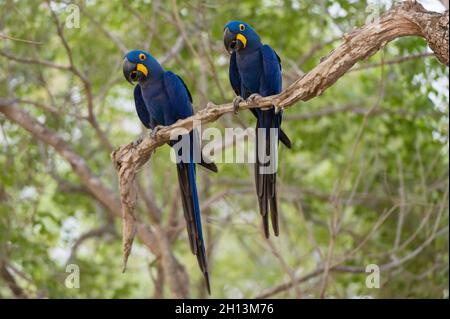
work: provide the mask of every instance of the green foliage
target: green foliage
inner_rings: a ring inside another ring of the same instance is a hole
[[[219,164],[220,175],[208,175],[199,169],[199,183],[202,203],[220,193],[205,213],[208,242],[215,242],[210,253],[213,297],[253,297],[265,290],[296,277],[301,277],[322,266],[329,255],[332,264],[345,258],[341,265],[360,269],[369,264],[387,265],[414,256],[398,265],[381,271],[381,289],[366,289],[364,272],[330,272],[326,293],[331,299],[370,295],[374,297],[442,298],[448,291],[448,70],[431,56],[385,66],[382,62],[427,51],[423,39],[403,38],[389,44],[380,52],[360,65],[381,64],[348,73],[321,96],[305,103],[301,102],[285,112],[284,128],[293,141],[293,151],[280,146],[280,187],[281,235],[269,243],[263,239],[253,186],[253,167],[248,164]],[[364,24],[367,14],[365,1],[178,1],[176,10],[168,1],[80,1],[80,29],[63,29],[76,67],[87,75],[92,86],[95,118],[113,146],[128,143],[144,133],[133,110],[132,89],[121,74],[122,53],[116,41],[131,49],[147,49],[157,58],[162,58],[176,42],[180,32],[173,16],[174,9],[179,12],[189,42],[164,65],[182,76],[193,94],[195,108],[204,107],[209,100],[218,103],[229,101],[235,96],[228,83],[228,58],[222,43],[223,27],[228,20],[237,19],[250,23],[277,52],[283,61],[284,88],[297,77],[293,64],[306,73],[316,66],[321,58],[337,46],[343,33]],[[154,296],[154,278],[159,262],[139,240],[135,243],[127,272],[121,273],[121,224],[84,187],[70,165],[49,146],[40,142],[23,129],[0,116],[0,266],[3,260],[28,296],[56,298],[146,298]],[[67,142],[73,150],[85,159],[92,172],[118,195],[117,177],[110,159],[110,152],[101,141],[90,123],[79,116],[88,116],[86,92],[80,79],[69,71],[11,61],[0,55],[0,97],[12,97],[48,105],[58,110],[52,113],[29,103],[20,103],[21,107]],[[0,33],[17,38],[43,42],[36,45],[1,38],[0,50],[21,58],[45,60],[64,65],[69,61],[47,6],[39,1],[6,1],[0,2]],[[138,178],[144,189],[152,192],[163,213],[163,224],[167,225],[172,208],[178,201],[176,174],[172,163],[168,161],[169,149],[165,146],[158,149]],[[189,273],[193,297],[203,296],[202,280],[183,229],[172,245],[174,253]],[[323,280],[322,276],[316,276],[293,289],[281,292],[278,297],[320,297]],[[69,289],[65,287],[66,264],[77,264],[81,271],[80,289]],[[83,241],[76,250],[71,251],[81,234],[106,226],[113,230]],[[227,115],[211,125],[221,128],[239,125],[235,116]],[[54,10],[63,24],[68,14],[65,3],[56,3]],[[0,277],[0,297],[13,297],[6,281]],[[255,125],[250,112],[239,113],[239,120],[246,125]],[[140,200],[138,214],[149,225],[148,215]],[[163,297],[172,296],[166,280]],[[182,208],[178,205],[175,211],[181,224]],[[343,109],[326,115],[319,112],[330,109]],[[333,236],[333,222],[340,222]]]

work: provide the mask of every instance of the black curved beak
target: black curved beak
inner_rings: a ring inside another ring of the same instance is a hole
[[[240,49],[244,47],[244,43],[238,39],[237,40],[237,35],[230,31],[229,28],[225,28],[224,33],[224,45],[228,53],[230,53],[230,54],[234,51],[240,50]]]
[[[137,81],[140,82],[144,82],[149,74],[149,71],[146,66],[142,63],[133,63],[130,61],[125,57],[123,63],[123,73],[126,80],[132,84]]]
[[[125,57],[123,61],[123,73],[125,78],[129,83],[133,84],[133,81],[136,81],[137,79],[138,74],[136,68],[136,64],[131,62]]]

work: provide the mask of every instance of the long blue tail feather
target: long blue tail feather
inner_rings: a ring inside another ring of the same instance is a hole
[[[192,251],[197,257],[198,263],[203,274],[208,292],[210,295],[210,285],[206,253],[202,228],[201,215],[198,192],[196,184],[196,170],[192,149],[191,147],[191,152],[188,163],[182,162],[177,164],[178,177],[179,181],[182,199],[184,214],[186,220],[188,235]]]

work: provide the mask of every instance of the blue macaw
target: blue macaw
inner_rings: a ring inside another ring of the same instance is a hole
[[[178,120],[193,116],[192,97],[182,78],[170,71],[165,71],[158,61],[147,52],[135,50],[126,54],[123,64],[123,72],[126,79],[131,83],[138,82],[134,89],[134,97],[136,110],[139,118],[144,126],[152,130],[153,137],[161,126],[169,126]],[[190,145],[190,154],[181,154],[182,148],[177,152],[178,159],[177,166],[178,179],[181,192],[182,202],[192,254],[197,256],[198,263],[204,276],[208,293],[210,293],[210,284],[204,240],[202,230],[200,207],[196,183],[196,171],[193,148],[194,140],[198,138],[194,131],[189,133]],[[199,164],[217,173],[215,164],[205,160],[202,156]],[[172,141],[168,144],[172,146],[178,141]]]
[[[280,58],[274,50],[267,44],[262,44],[259,36],[250,25],[239,21],[231,21],[224,27],[224,43],[226,50],[230,53],[229,80],[237,96],[234,100],[235,113],[237,113],[239,103],[245,99],[254,102],[258,97],[274,95],[280,93],[282,89],[282,71]],[[279,235],[278,212],[276,184],[277,150],[278,140],[291,149],[291,143],[287,135],[281,130],[282,112],[276,112],[273,106],[265,109],[255,108],[250,109],[257,119],[255,178],[256,187],[260,212],[262,216],[265,236],[269,238],[269,206],[272,226],[275,236]],[[258,152],[269,158],[274,169],[263,171],[267,166],[267,162],[260,159]],[[271,137],[271,128],[276,133]],[[261,130],[261,136],[257,133]]]

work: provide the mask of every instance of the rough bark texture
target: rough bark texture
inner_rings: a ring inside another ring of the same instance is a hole
[[[299,79],[278,95],[262,98],[254,105],[244,102],[240,104],[240,108],[244,109],[274,105],[278,108],[287,108],[299,101],[306,101],[320,95],[353,67],[356,63],[373,55],[394,39],[406,36],[419,36],[425,38],[430,47],[440,62],[448,66],[449,62],[448,42],[449,22],[449,12],[441,13],[430,12],[426,10],[418,3],[413,1],[402,3],[393,7],[381,17],[375,21],[355,30],[344,36],[343,43],[322,60],[316,67],[303,77]],[[133,240],[136,220],[134,213],[134,208],[137,198],[135,186],[135,176],[137,172],[150,158],[153,150],[169,141],[171,136],[177,136],[180,130],[190,130],[198,124],[213,122],[224,114],[233,112],[233,103],[218,105],[210,103],[207,107],[198,112],[194,116],[177,122],[171,126],[160,129],[154,139],[148,137],[118,148],[112,154],[112,160],[118,173],[123,211],[124,257],[125,262],[131,250]]]
[[[332,85],[359,61],[368,58],[380,50],[388,43],[396,38],[408,36],[419,36],[425,38],[438,59],[445,65],[449,65],[448,41],[449,15],[448,11],[443,14],[427,11],[420,4],[413,2],[405,2],[392,8],[383,16],[372,23],[355,30],[344,36],[342,44],[322,60],[320,64],[302,78],[295,82],[277,97],[279,107],[288,107],[300,100],[307,101],[321,94]]]

